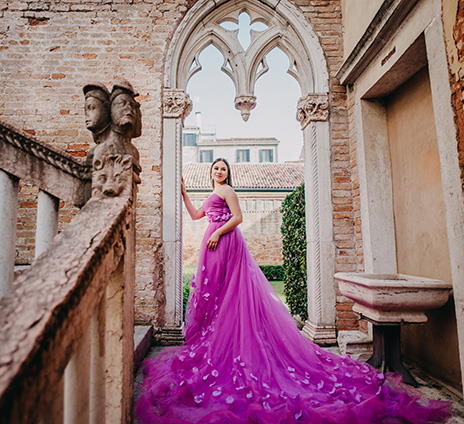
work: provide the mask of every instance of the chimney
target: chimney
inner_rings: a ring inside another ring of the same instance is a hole
[[[197,111],[199,112],[195,112],[195,114],[196,124],[200,131],[201,134],[202,127],[202,123],[201,112]]]

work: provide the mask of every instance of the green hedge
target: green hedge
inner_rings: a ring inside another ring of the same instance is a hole
[[[307,296],[306,273],[306,236],[305,213],[304,185],[301,185],[285,198],[282,204],[282,223],[281,228],[283,247],[284,294],[286,298],[286,302],[290,309],[292,315],[299,315],[301,319],[307,320]]]
[[[260,265],[260,268],[263,273],[266,277],[268,281],[281,281],[284,279],[284,275],[283,266],[281,265]]]
[[[186,312],[186,309],[190,292],[190,282],[192,274],[191,272],[185,272],[183,276],[183,317],[185,321]]]

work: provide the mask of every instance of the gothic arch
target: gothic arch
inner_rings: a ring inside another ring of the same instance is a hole
[[[335,341],[335,320],[334,247],[332,232],[332,210],[331,199],[328,106],[329,77],[325,57],[319,41],[310,24],[298,9],[287,0],[215,0],[199,0],[186,14],[173,36],[166,53],[163,95],[163,237],[165,257],[165,269],[164,278],[166,301],[165,332],[180,331],[182,320],[182,235],[180,182],[182,166],[181,149],[181,135],[183,118],[191,111],[191,103],[185,91],[189,79],[202,69],[198,54],[211,43],[221,52],[224,58],[222,69],[233,81],[236,89],[235,107],[240,110],[245,121],[255,104],[254,88],[257,79],[267,71],[266,56],[273,48],[278,47],[289,57],[290,67],[288,71],[299,83],[303,95],[297,104],[297,117],[303,129],[305,152],[305,179],[308,256],[308,299],[309,319],[304,331],[308,337],[316,341],[331,342]],[[236,31],[224,28],[220,23],[227,22],[238,23],[238,16],[245,11],[250,17],[251,23],[260,22],[268,27],[261,31],[251,31],[250,45],[245,49],[240,45]]]

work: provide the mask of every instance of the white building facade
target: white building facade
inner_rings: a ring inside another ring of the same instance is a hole
[[[220,139],[216,138],[216,131],[212,128],[203,128],[197,125],[184,127],[182,136],[183,158],[183,163],[210,163],[215,159],[220,157],[225,159],[230,163],[273,163],[278,162],[278,149],[279,141],[275,138],[226,138]]]

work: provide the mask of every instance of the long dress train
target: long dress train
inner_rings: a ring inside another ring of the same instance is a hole
[[[143,390],[136,403],[136,415],[140,423],[185,424],[219,424],[276,423],[339,424],[420,423],[443,422],[449,415],[449,405],[444,402],[421,399],[391,387],[385,376],[367,364],[331,353],[318,347],[300,334],[293,319],[251,256],[238,227],[220,237],[216,250],[207,249],[206,243],[212,233],[232,216],[222,197],[213,192],[202,205],[209,222],[201,246],[198,270],[191,283],[194,288],[188,304],[184,346],[167,349],[156,358],[145,361]]]

